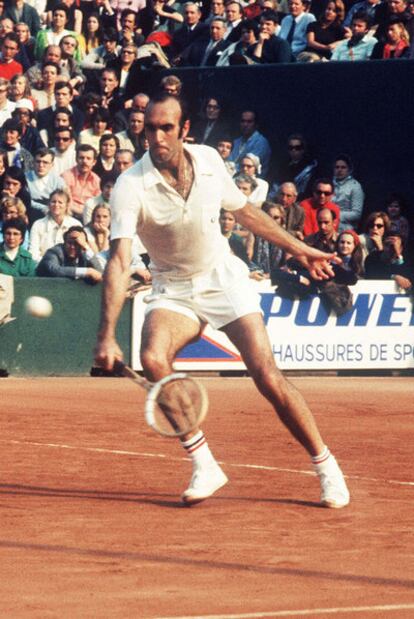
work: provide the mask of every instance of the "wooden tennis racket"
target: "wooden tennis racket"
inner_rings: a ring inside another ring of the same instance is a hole
[[[118,359],[114,364],[114,372],[121,376],[125,376],[147,391],[145,406],[145,420],[150,427],[162,436],[171,437],[180,437],[189,433],[198,427],[206,417],[208,406],[208,397],[203,385],[185,373],[173,373],[153,384],[138,374],[130,367]]]

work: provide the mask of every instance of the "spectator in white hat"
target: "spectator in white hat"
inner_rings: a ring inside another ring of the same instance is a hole
[[[15,109],[12,113],[12,117],[18,121],[21,128],[21,133],[20,142],[22,146],[32,154],[36,152],[40,148],[46,146],[40,136],[38,129],[32,124],[34,115],[34,108],[33,103],[29,98],[24,98],[17,101],[15,105]]]

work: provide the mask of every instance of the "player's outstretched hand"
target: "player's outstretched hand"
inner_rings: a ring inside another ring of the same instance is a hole
[[[94,353],[95,362],[96,362],[98,366],[108,371],[112,371],[114,364],[115,360],[123,360],[123,354],[118,344],[115,339],[111,338],[103,338],[98,340]]]
[[[340,264],[343,261],[334,253],[329,254],[309,246],[304,251],[301,255],[295,257],[309,272],[312,277],[317,280],[324,280],[334,277],[334,272],[332,263]]]

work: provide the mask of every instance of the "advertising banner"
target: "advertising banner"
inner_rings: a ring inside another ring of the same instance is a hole
[[[411,297],[398,289],[393,281],[374,281],[362,280],[351,288],[353,295],[353,305],[351,310],[339,317],[328,311],[317,295],[301,301],[282,298],[277,295],[269,282],[257,283],[264,319],[277,365],[283,370],[339,370],[406,369],[414,367],[414,317]],[[198,342],[188,345],[179,355],[175,364],[176,369],[189,371],[206,370],[226,371],[245,369],[237,351],[224,334],[207,326]],[[133,309],[132,350],[132,361],[134,369],[141,369],[139,358],[140,335],[145,307],[143,300],[147,291],[135,296]]]

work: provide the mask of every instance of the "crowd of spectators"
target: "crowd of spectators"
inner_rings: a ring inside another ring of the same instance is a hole
[[[10,0],[0,5],[0,273],[9,275],[82,278],[91,283],[100,281],[108,257],[111,221],[110,194],[118,176],[142,157],[148,147],[144,130],[144,113],[149,100],[148,76],[163,68],[247,65],[276,63],[414,58],[414,0],[367,0],[345,3],[341,0],[278,0],[180,2],[172,0],[29,0]],[[242,110],[236,127],[227,120],[222,100],[213,95],[201,103],[187,141],[216,148],[233,180],[257,208],[261,208],[298,238],[342,256],[345,271],[358,261],[357,276],[391,276],[412,281],[408,265],[410,228],[404,196],[395,194],[364,222],[364,188],[354,175],[351,155],[339,152],[326,171],[309,151],[304,136],[296,132],[288,137],[286,157],[274,162],[272,145],[260,129],[255,109]],[[272,277],[272,269],[297,274],[281,251],[238,227],[231,214],[223,212],[220,222],[233,250],[247,262],[254,278]],[[150,281],[149,258],[138,237],[134,241],[131,275],[146,283]],[[158,87],[174,96],[180,95],[182,84],[178,76],[169,74],[161,79]],[[359,260],[350,259],[358,246]],[[299,274],[303,284],[307,274]]]

